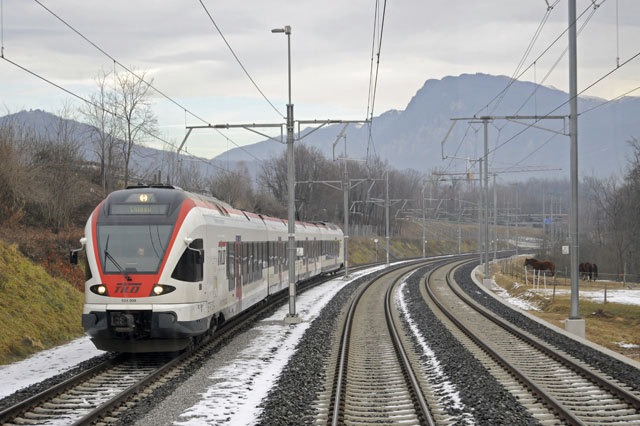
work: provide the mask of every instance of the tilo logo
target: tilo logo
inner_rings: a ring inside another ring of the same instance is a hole
[[[117,283],[116,286],[115,294],[134,294],[138,293],[142,284],[143,283]]]

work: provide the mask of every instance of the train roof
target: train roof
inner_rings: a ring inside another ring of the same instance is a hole
[[[229,204],[211,196],[186,191],[179,187],[171,185],[157,184],[149,185],[132,185],[123,190],[115,191],[110,194],[107,198],[110,202],[126,202],[132,193],[141,193],[153,194],[159,201],[173,204],[177,203],[181,204],[184,200],[189,199],[193,200],[198,207],[208,208],[218,212],[222,216],[228,216],[244,217],[247,221],[258,220],[265,222],[268,221],[282,224],[287,227],[288,221],[284,219],[269,216],[238,209],[236,209]],[[337,225],[328,222],[318,221],[308,222],[296,221],[296,225],[306,229],[313,228],[333,230],[341,230]]]

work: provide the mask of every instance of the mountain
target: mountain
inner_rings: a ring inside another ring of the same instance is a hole
[[[42,110],[37,109],[24,111],[0,117],[0,127],[10,125],[14,126],[32,134],[40,136],[44,139],[55,139],[55,135],[64,131],[71,140],[78,141],[80,153],[85,160],[89,161],[98,162],[99,158],[95,151],[92,139],[96,136],[92,126],[72,119],[66,119]],[[168,172],[168,155],[176,155],[162,150],[144,146],[136,146],[130,159],[131,169],[137,173],[132,179],[132,184],[137,181],[136,176],[143,180],[148,180],[160,170],[164,180]],[[203,175],[210,174],[213,162],[205,159],[201,162],[193,161],[184,161],[190,168],[194,167]],[[184,159],[190,159],[186,156],[180,156]]]
[[[495,110],[482,108],[511,82],[510,78],[477,73],[427,80],[410,101],[404,110],[389,110],[373,118],[371,131],[373,144],[368,147],[369,129],[367,125],[350,125],[347,130],[348,156],[352,158],[366,158],[367,150],[380,156],[396,169],[412,168],[426,173],[449,167],[449,160],[442,161],[442,142],[452,123],[451,118],[489,115],[498,116],[513,115],[517,111],[519,115],[567,115],[569,111],[568,94],[555,88],[519,81],[513,82]],[[603,103],[603,99],[591,97],[579,97],[579,111],[586,112],[579,117],[579,166],[581,175],[607,176],[624,171],[631,150],[626,142],[633,137],[640,137],[640,97],[626,97],[589,111]],[[515,164],[547,166],[563,170],[544,172],[544,176],[562,177],[569,173],[569,137],[499,119],[489,125],[489,149],[506,142],[506,144],[490,154],[490,167],[505,169]],[[455,126],[444,146],[444,155],[477,158],[483,153],[483,131],[481,123],[469,124],[463,120]],[[254,158],[239,148],[234,148],[210,160],[202,161],[184,161],[184,166],[194,168],[203,176],[243,161],[254,175],[259,168]],[[33,129],[38,133],[51,135],[60,123],[60,117],[40,110],[21,112],[0,118],[0,126],[12,121]],[[161,150],[139,146],[132,158],[133,167],[146,177],[161,170],[163,178],[167,176],[167,153]],[[324,127],[304,137],[303,143],[317,147],[328,157],[332,157],[332,145],[344,125],[333,125]],[[92,148],[90,126],[73,120],[63,120],[76,138],[82,142],[82,149],[86,160],[97,160]],[[242,147],[258,158],[267,159],[284,151],[286,146],[270,139]],[[541,120],[537,126],[568,132],[569,124],[567,120]],[[534,175],[530,173],[505,176],[510,180]],[[449,170],[464,170],[464,164],[454,164]],[[336,153],[342,155],[344,143],[340,142],[336,147]],[[311,128],[306,128],[302,134],[308,134]],[[543,176],[539,171],[535,176]]]
[[[522,81],[513,82],[495,110],[482,108],[511,82],[510,78],[477,73],[427,80],[403,110],[389,110],[374,118],[372,125],[373,146],[369,148],[398,169],[411,168],[426,172],[447,167],[449,160],[443,162],[441,143],[451,125],[451,118],[490,115],[495,116],[518,115],[569,115],[568,93],[553,88]],[[580,173],[606,176],[624,169],[630,151],[627,141],[640,135],[640,97],[626,97],[588,112],[605,101],[592,97],[579,97],[578,110],[587,112],[578,118],[579,156]],[[505,168],[520,162],[520,166],[529,165],[541,165],[564,169],[560,172],[547,172],[555,176],[566,175],[569,169],[569,137],[499,119],[492,122],[489,128],[489,149],[512,139],[490,155],[490,167]],[[481,123],[469,125],[464,120],[455,126],[444,147],[445,155],[478,158],[483,153],[483,132]],[[332,145],[343,125],[332,125],[321,129],[306,137],[302,142],[317,147],[330,158],[332,154]],[[347,131],[348,156],[364,158],[367,152],[368,126],[350,126]],[[283,151],[285,146],[269,139],[243,148],[260,158],[268,158]],[[567,120],[542,120],[535,125],[561,131],[564,125],[568,134],[569,124]],[[249,155],[236,148],[213,160],[229,159],[233,161],[250,160]],[[457,165],[451,168],[460,171],[465,165]],[[342,141],[336,148],[336,152],[342,152]]]

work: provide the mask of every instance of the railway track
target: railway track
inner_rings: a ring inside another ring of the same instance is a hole
[[[331,395],[330,401],[319,401],[319,405],[331,406],[326,419],[333,425],[346,424],[366,424],[398,422],[404,424],[435,424],[430,414],[420,381],[420,374],[414,372],[413,356],[401,337],[403,332],[392,312],[393,308],[392,298],[397,285],[407,273],[425,264],[421,264],[402,267],[380,276],[363,287],[354,298],[345,321],[338,355],[333,390],[325,396]]]
[[[574,425],[597,424],[640,424],[640,398],[636,395],[610,378],[534,337],[525,331],[516,328],[479,305],[462,292],[450,277],[455,266],[449,265],[440,268],[429,275],[425,289],[433,303],[446,319],[451,328],[455,327],[459,331],[452,331],[495,374],[497,378],[529,409],[533,416],[543,423],[565,423]]]
[[[163,354],[130,355],[120,354],[39,393],[0,412],[0,424],[66,424],[86,425],[101,421],[107,423],[116,421],[119,413],[124,412],[138,400],[146,397],[155,389],[181,373],[190,365],[211,354],[220,343],[237,333],[247,321],[251,321],[286,300],[288,295],[285,291],[252,310],[226,322],[219,331],[183,353],[170,356]],[[300,292],[335,278],[326,276],[313,279],[298,285]],[[352,268],[353,272],[373,266],[368,264]]]

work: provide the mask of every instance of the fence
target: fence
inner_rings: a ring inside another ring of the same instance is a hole
[[[534,270],[524,268],[524,257],[520,256],[518,258],[512,256],[500,262],[500,273],[510,275],[522,281],[528,285],[534,282]],[[598,273],[598,277],[592,280],[597,282],[614,283],[622,288],[634,289],[635,288],[640,288],[640,276],[633,274],[626,274]],[[541,276],[539,271],[535,276],[536,286],[541,278],[544,286],[546,280],[551,280],[557,285],[570,285],[570,275],[566,268],[555,270],[555,277],[551,277],[549,271],[543,272]],[[587,276],[581,276],[580,281],[588,281]]]

